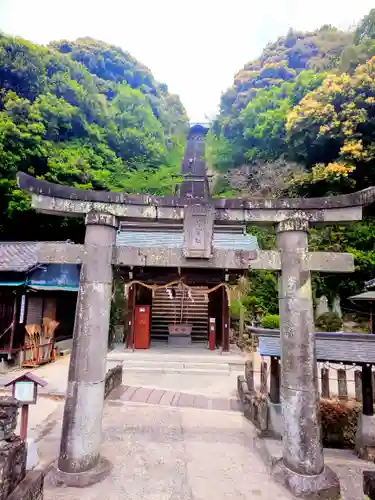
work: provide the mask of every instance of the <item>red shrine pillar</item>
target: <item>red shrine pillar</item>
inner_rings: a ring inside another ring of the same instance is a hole
[[[128,324],[127,343],[127,348],[134,348],[134,323],[135,315],[136,293],[136,284],[134,284],[129,287],[128,302],[128,315],[127,313]]]
[[[222,352],[229,352],[230,348],[229,337],[229,308],[227,292],[225,287],[223,285],[222,290]]]

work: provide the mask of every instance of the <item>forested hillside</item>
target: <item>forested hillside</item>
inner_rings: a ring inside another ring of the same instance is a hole
[[[217,171],[216,196],[232,195],[273,197],[284,196],[319,196],[352,192],[375,184],[375,8],[358,25],[353,32],[344,32],[330,26],[324,26],[314,32],[302,33],[290,30],[287,35],[268,45],[258,59],[247,64],[235,76],[233,86],[223,94],[219,114],[208,137],[207,157],[211,166]],[[364,222],[345,227],[336,227],[312,231],[311,248],[353,252],[356,257],[357,272],[349,276],[315,277],[315,289],[317,294],[326,293],[332,297],[338,292],[343,298],[361,290],[364,281],[375,277],[375,221],[370,212]],[[272,312],[276,312],[277,304],[268,300],[268,293],[262,298],[253,298],[258,305]],[[261,233],[263,246],[273,246],[272,234]],[[275,276],[264,274],[263,284],[275,288]]]
[[[156,194],[165,194],[173,192],[184,147],[184,137],[188,121],[185,111],[178,97],[169,93],[166,85],[156,82],[150,70],[119,48],[87,38],[77,40],[56,42],[45,48],[21,39],[0,35],[0,238],[5,239],[53,239],[74,238],[74,223],[61,222],[58,218],[37,216],[29,209],[29,199],[16,188],[16,171],[23,171],[47,180],[86,189],[106,189],[130,192],[148,192]]]

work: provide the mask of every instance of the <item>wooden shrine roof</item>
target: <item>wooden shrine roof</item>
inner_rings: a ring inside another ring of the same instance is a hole
[[[165,248],[182,249],[184,242],[184,235],[183,231],[164,231],[148,229],[140,227],[130,231],[120,230],[117,235],[116,246],[123,246],[134,247]],[[223,232],[214,230],[213,237],[213,248],[223,250],[247,251],[252,252],[259,249],[257,238],[254,236],[238,232]]]
[[[5,242],[0,244],[0,272],[25,272],[36,266],[38,264],[37,255],[37,243],[31,242]]]
[[[367,291],[360,294],[349,297],[349,300],[354,301],[375,301],[375,291],[373,290],[371,291]]]
[[[317,361],[326,361],[338,363],[375,363],[375,335],[369,334],[338,332],[315,332]],[[280,357],[280,331],[267,329],[248,327],[248,332],[255,335],[259,338],[259,346],[258,351],[260,355],[265,356]]]

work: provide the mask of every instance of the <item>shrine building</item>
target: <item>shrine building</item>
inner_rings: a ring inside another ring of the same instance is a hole
[[[37,207],[41,213],[55,213],[56,200],[60,199],[64,205],[64,212],[69,213],[73,201],[84,200],[103,205],[106,196],[132,198],[131,203],[155,204],[157,212],[148,218],[147,209],[136,215],[125,213],[116,217],[116,237],[113,245],[117,258],[113,263],[116,276],[124,285],[124,332],[121,340],[126,348],[147,349],[160,342],[178,345],[202,344],[214,349],[229,350],[229,312],[228,285],[235,284],[240,276],[246,274],[249,268],[249,261],[255,258],[258,249],[257,238],[246,233],[246,226],[243,220],[217,220],[214,215],[205,160],[205,138],[208,128],[200,123],[190,127],[181,169],[181,179],[173,196],[165,197],[130,196],[113,193],[81,191],[37,180],[25,174],[19,173],[19,185],[32,194],[34,205],[52,199],[49,209]],[[6,329],[12,322],[12,327],[3,338],[3,346],[0,339],[0,351],[10,356],[17,356],[20,349],[27,353],[27,359],[35,358],[34,364],[51,359],[53,340],[60,340],[63,326],[63,339],[72,339],[76,294],[59,293],[68,289],[78,291],[79,285],[78,270],[82,260],[79,256],[73,261],[51,257],[43,258],[47,248],[69,245],[61,242],[0,244],[0,257],[4,255],[4,262],[0,269],[0,299],[5,296],[13,307],[6,309],[7,315],[3,322]],[[70,321],[63,324],[61,315],[49,314],[51,320],[57,320],[56,339],[43,340],[43,334],[32,335],[32,343],[27,332],[42,329],[47,313],[46,302],[57,299],[58,310],[65,310],[68,303]],[[17,275],[17,283],[9,279],[9,272],[19,268],[23,270],[33,269],[34,277]],[[112,197],[106,207],[110,213],[116,206]],[[121,259],[121,255],[134,255],[135,250],[138,257]],[[67,273],[75,279],[70,283],[65,282]],[[150,258],[141,258],[146,248]],[[35,272],[42,281],[35,282]],[[45,357],[38,353],[49,351]],[[87,212],[94,207],[86,206]],[[53,270],[53,281],[49,276]],[[28,312],[24,314],[25,304]],[[80,245],[71,245],[71,249]]]

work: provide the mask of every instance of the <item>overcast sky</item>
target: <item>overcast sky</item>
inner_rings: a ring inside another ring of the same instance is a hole
[[[0,30],[8,34],[18,35],[35,42],[45,44],[52,40],[67,39],[90,36],[122,47],[151,69],[155,77],[169,86],[170,91],[179,94],[192,121],[204,120],[206,114],[211,118],[216,112],[221,93],[232,83],[234,74],[248,61],[257,56],[267,42],[285,34],[290,27],[303,30],[316,28],[324,24],[332,24],[339,27],[348,27],[357,22],[374,6],[374,0],[357,0],[353,2],[338,0],[267,0],[263,1],[239,0],[61,0],[0,0]]]

